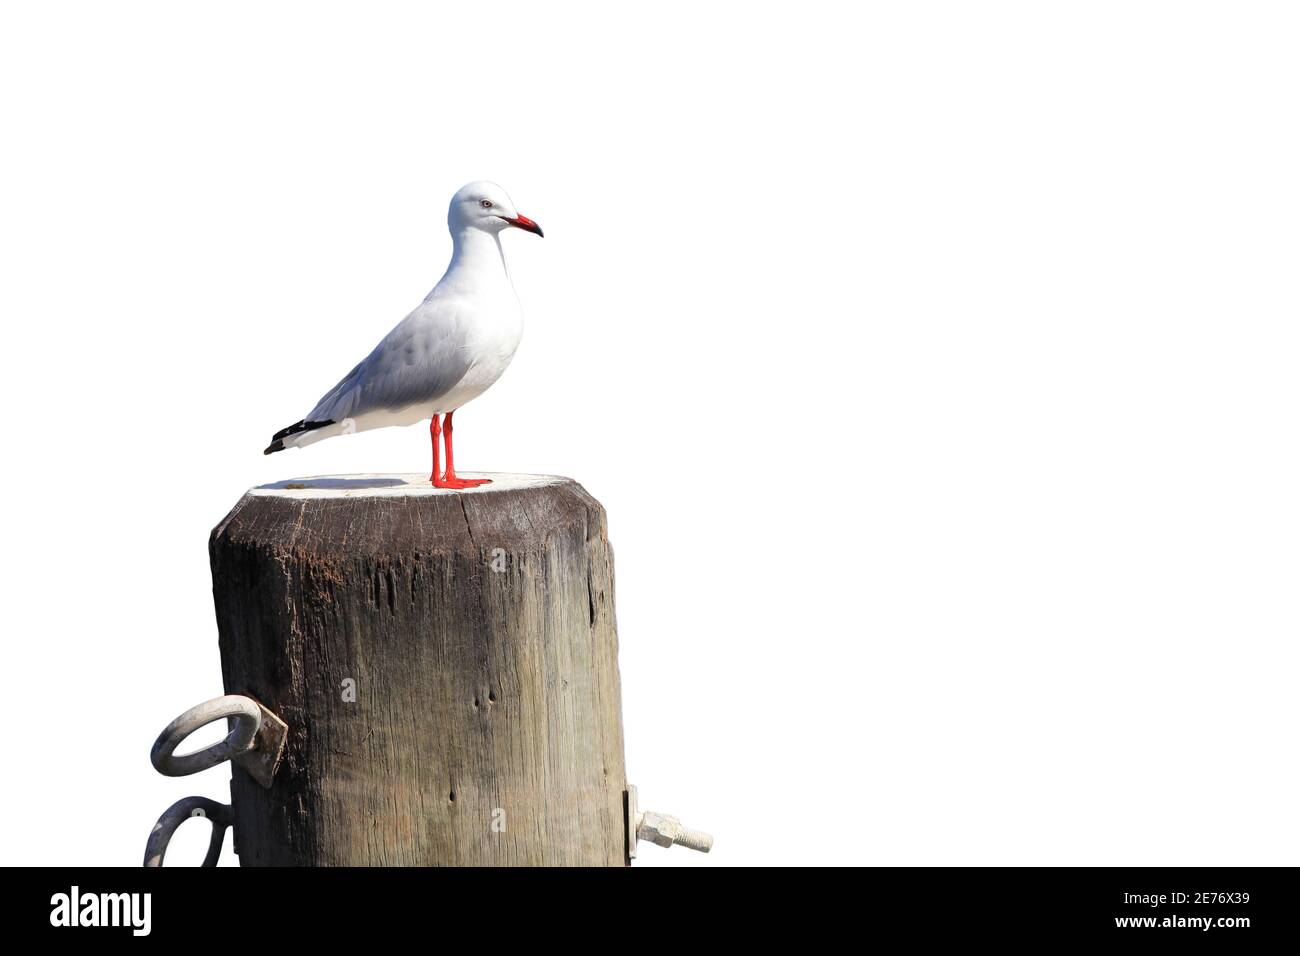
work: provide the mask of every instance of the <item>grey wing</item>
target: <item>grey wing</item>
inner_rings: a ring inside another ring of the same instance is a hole
[[[471,364],[463,347],[465,322],[454,302],[440,300],[424,303],[388,334],[372,352],[319,401],[306,420],[339,422],[379,410],[396,410],[422,404],[431,404],[451,390],[468,370]]]

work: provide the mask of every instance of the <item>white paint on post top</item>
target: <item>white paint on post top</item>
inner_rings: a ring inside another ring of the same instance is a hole
[[[363,474],[318,476],[290,479],[249,488],[249,495],[300,499],[366,497],[416,497],[442,495],[476,495],[569,483],[573,480],[559,476],[497,473],[461,473],[462,478],[490,478],[489,484],[461,490],[433,488],[426,474]]]

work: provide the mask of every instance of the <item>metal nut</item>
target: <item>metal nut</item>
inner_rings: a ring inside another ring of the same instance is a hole
[[[638,840],[651,842],[663,847],[671,847],[674,843],[678,834],[682,829],[680,821],[674,817],[653,812],[644,812],[638,824],[637,831]]]

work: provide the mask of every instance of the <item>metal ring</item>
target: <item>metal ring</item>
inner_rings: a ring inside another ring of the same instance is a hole
[[[212,767],[253,749],[255,737],[262,723],[262,712],[256,701],[242,695],[227,695],[200,704],[177,717],[162,732],[151,749],[151,761],[159,773],[169,776],[189,775]],[[192,753],[180,755],[173,754],[176,748],[182,741],[201,727],[220,718],[233,718],[234,725],[222,741]]]
[[[181,799],[166,810],[155,825],[147,841],[143,865],[147,868],[161,868],[165,854],[172,835],[183,822],[194,817],[204,817],[212,823],[212,833],[207,853],[201,865],[205,867],[215,867],[219,858],[226,829],[232,824],[231,807],[204,797],[192,796]]]

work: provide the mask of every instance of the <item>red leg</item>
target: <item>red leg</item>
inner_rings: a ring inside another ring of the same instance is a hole
[[[492,479],[463,479],[463,477],[456,477],[456,467],[454,454],[451,449],[451,416],[455,415],[455,411],[447,411],[447,418],[442,424],[442,440],[447,450],[447,472],[442,478],[442,484],[438,484],[439,488],[475,488],[479,485],[486,485]]]
[[[430,481],[436,487],[440,486],[441,477],[440,470],[440,443],[441,433],[440,418],[438,414],[434,414],[431,419],[430,432],[432,448],[432,470]]]
[[[456,476],[454,466],[453,437],[453,424],[452,420],[454,412],[448,412],[443,423],[443,433],[446,455],[446,472],[440,481],[433,481],[436,487],[459,489],[470,488],[489,483],[491,479],[466,479]]]

